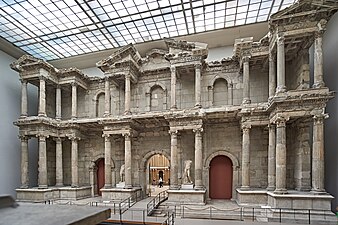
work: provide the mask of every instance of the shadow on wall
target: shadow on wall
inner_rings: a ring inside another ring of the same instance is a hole
[[[325,170],[325,186],[327,191],[332,194],[335,198],[332,203],[332,209],[335,213],[338,202],[337,200],[338,196],[338,151],[337,152],[338,144],[338,97],[336,93],[336,97],[328,102],[327,111],[330,117],[326,120],[325,125],[325,163],[326,161]],[[324,36],[324,42],[323,40],[324,48],[324,78],[325,82],[329,89],[338,92],[338,37],[338,12],[332,18],[328,24],[327,30]]]

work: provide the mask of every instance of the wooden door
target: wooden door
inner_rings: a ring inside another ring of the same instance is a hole
[[[105,168],[104,159],[102,158],[97,161],[97,192],[100,197],[102,194],[100,190],[100,189],[104,187],[105,181]]]
[[[211,199],[231,199],[232,195],[232,177],[233,173],[232,168],[232,163],[230,159],[228,157],[224,156],[217,156],[210,161],[209,178],[209,195]]]

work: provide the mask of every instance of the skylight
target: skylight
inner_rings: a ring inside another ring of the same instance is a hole
[[[267,21],[270,15],[293,4],[297,0],[189,0],[84,0],[0,0],[0,36],[33,56],[47,60],[52,60],[119,47],[129,44],[161,39],[165,37],[174,37],[241,25],[259,22]]]

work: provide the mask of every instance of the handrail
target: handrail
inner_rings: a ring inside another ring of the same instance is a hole
[[[147,205],[147,215],[150,216],[153,212],[154,210],[158,208],[159,205],[163,202],[168,199],[168,195],[167,191],[163,191],[161,192],[154,197]]]

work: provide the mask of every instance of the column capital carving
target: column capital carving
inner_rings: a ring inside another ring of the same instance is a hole
[[[21,78],[19,79],[21,83],[26,85],[28,82],[26,79]]]
[[[122,136],[126,139],[130,139],[132,137],[132,133],[130,132],[124,132],[126,133],[122,133]]]
[[[37,134],[36,136],[39,140],[40,141],[46,141],[46,138],[49,138],[49,135],[43,134]]]
[[[73,88],[74,86],[77,87],[79,85],[74,81],[70,83]]]
[[[69,140],[73,141],[77,141],[81,140],[81,138],[73,135],[69,135],[71,136],[67,136]]]
[[[326,30],[327,26],[327,23],[328,21],[324,19],[322,19],[318,22],[317,26],[318,30],[319,31],[315,32],[315,35],[319,35],[322,36]]]
[[[64,138],[60,137],[55,137],[52,139],[56,142],[62,142]]]
[[[57,84],[56,87],[57,89],[61,89],[61,85],[59,84]]]
[[[242,62],[245,63],[249,63],[250,59],[251,59],[251,55],[246,55],[242,56]]]
[[[128,78],[130,81],[131,77],[131,75],[132,74],[128,73],[126,75],[125,73],[125,77],[126,81]]]
[[[268,128],[274,129],[276,126],[275,124],[271,123],[269,123],[268,126]]]
[[[286,127],[286,123],[289,119],[289,117],[279,116],[278,116],[275,121],[275,123],[278,129],[278,127]]]
[[[327,114],[318,114],[313,116],[314,122],[316,124],[321,124],[323,123],[325,119],[329,118],[329,115]]]
[[[277,45],[284,45],[285,37],[284,38],[284,33],[278,33],[277,36]]]
[[[48,79],[44,76],[40,75],[39,78],[40,81],[46,81]]]
[[[203,128],[196,128],[192,130],[194,131],[193,132],[197,135],[201,135],[203,132]]]
[[[171,65],[170,68],[170,70],[172,74],[175,73],[176,75],[176,66]]]
[[[109,76],[105,76],[104,78],[105,82],[109,82],[110,81],[110,77]]]
[[[169,133],[170,135],[175,137],[176,135],[176,138],[178,134],[178,130],[169,130]]]
[[[277,59],[276,54],[276,52],[270,52],[269,57],[269,61],[277,62],[276,61],[276,57]]]
[[[110,138],[111,134],[104,133],[103,132],[102,137],[106,138]]]
[[[250,124],[243,124],[241,128],[244,133],[245,131],[245,133],[249,132],[252,127]]]
[[[201,70],[202,66],[201,63],[198,63],[194,65],[196,71],[197,70]]]
[[[22,141],[27,141],[31,138],[26,135],[18,135],[18,138]]]
[[[229,83],[228,84],[228,88],[233,88],[233,83],[231,82]]]

